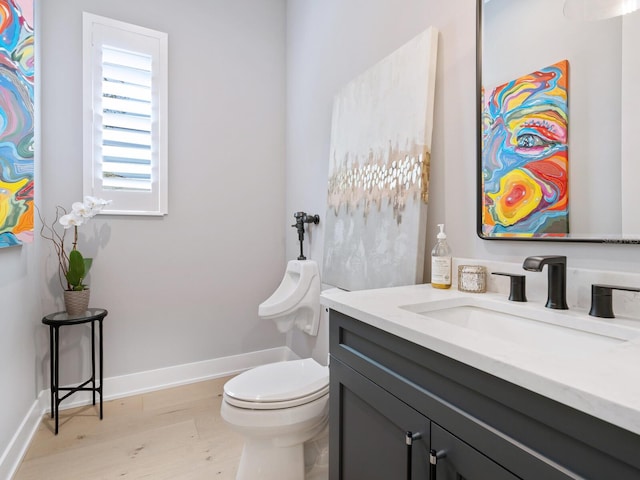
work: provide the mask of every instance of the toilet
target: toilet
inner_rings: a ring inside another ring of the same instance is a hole
[[[268,364],[251,369],[229,380],[224,386],[221,416],[231,429],[243,436],[244,444],[236,480],[319,480],[325,477],[328,444],[329,368],[310,358]],[[273,320],[280,331],[286,332],[296,327],[310,336],[317,336],[320,320],[320,278],[317,262],[310,260],[294,260],[288,262],[284,277],[276,291],[264,302],[260,304],[258,313],[260,318]]]

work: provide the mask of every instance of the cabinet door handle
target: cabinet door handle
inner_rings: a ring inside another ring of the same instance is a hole
[[[405,441],[407,448],[407,464],[406,468],[407,476],[407,480],[412,480],[412,446],[414,441],[423,437],[420,433],[412,433],[411,431],[407,431],[405,437]]]
[[[430,467],[429,480],[436,480],[437,472],[437,464],[438,460],[446,457],[446,451],[442,450],[438,451],[431,449],[429,453],[429,459]]]

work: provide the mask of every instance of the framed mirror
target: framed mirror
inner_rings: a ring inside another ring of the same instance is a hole
[[[564,0],[477,0],[477,49],[477,233],[484,239],[571,241],[640,244],[640,156],[634,147],[634,139],[640,135],[640,92],[636,87],[640,75],[640,58],[636,51],[640,42],[640,11],[599,21],[583,21],[564,17]]]

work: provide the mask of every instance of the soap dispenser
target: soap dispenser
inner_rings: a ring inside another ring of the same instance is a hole
[[[447,289],[451,287],[452,279],[452,253],[446,239],[447,237],[444,231],[444,224],[438,224],[440,231],[437,236],[437,243],[432,251],[431,274],[431,284],[433,288]]]

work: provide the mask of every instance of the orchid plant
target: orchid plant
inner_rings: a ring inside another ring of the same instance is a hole
[[[78,241],[78,228],[89,221],[107,205],[112,201],[86,196],[83,202],[73,202],[70,213],[60,206],[56,206],[56,217],[51,225],[47,224],[40,216],[42,227],[40,232],[42,237],[52,241],[58,259],[59,267],[58,273],[62,287],[68,290],[78,291],[85,290],[87,287],[83,282],[92,264],[92,259],[83,257],[77,247]],[[71,250],[68,254],[65,245],[66,231],[71,228],[75,231]],[[57,224],[61,225],[64,229],[61,235],[56,228]]]

